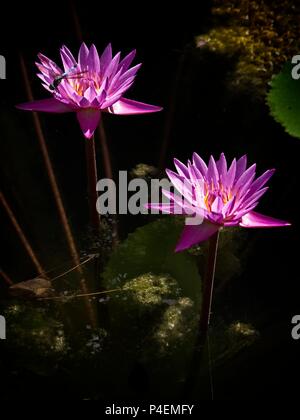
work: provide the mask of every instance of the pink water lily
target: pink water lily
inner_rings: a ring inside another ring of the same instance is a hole
[[[202,216],[204,223],[192,225],[186,224],[181,237],[175,251],[181,251],[208,239],[223,227],[230,226],[239,226],[247,228],[264,228],[290,226],[288,222],[272,218],[253,211],[262,196],[269,188],[264,186],[274,173],[274,169],[268,170],[256,179],[256,167],[255,163],[247,169],[247,155],[243,156],[238,160],[234,159],[229,168],[224,154],[222,153],[217,163],[211,155],[208,166],[198,154],[194,152],[192,162],[188,162],[187,166],[176,159],[173,160],[178,173],[166,169],[169,179],[183,198],[181,201],[176,194],[163,190],[164,195],[171,201],[167,204],[157,203],[151,203],[146,206],[151,209],[160,210],[164,213],[173,214],[179,213],[178,208],[182,214],[198,214]]]
[[[94,44],[89,48],[83,43],[80,48],[77,61],[65,45],[60,49],[60,53],[63,65],[63,69],[58,66],[51,60],[42,54],[38,55],[40,62],[36,63],[39,70],[38,77],[42,80],[42,84],[53,96],[52,98],[34,101],[18,105],[17,107],[24,110],[56,113],[75,112],[85,138],[91,138],[100,121],[101,112],[124,115],[150,113],[160,111],[161,107],[151,105],[124,98],[123,94],[130,88],[141,65],[130,66],[136,54],[135,50],[131,52],[121,60],[119,52],[113,58],[111,43],[107,46],[100,57]]]

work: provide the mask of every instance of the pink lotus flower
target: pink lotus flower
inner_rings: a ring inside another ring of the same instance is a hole
[[[36,64],[40,72],[37,76],[43,81],[42,85],[52,94],[53,98],[34,101],[16,106],[24,110],[54,113],[76,112],[77,117],[85,138],[91,138],[99,122],[102,111],[111,113],[124,115],[149,113],[160,111],[161,107],[150,105],[124,98],[123,95],[133,83],[140,64],[130,68],[136,53],[135,49],[120,61],[120,52],[113,57],[110,43],[99,58],[96,46],[92,45],[90,49],[83,43],[80,48],[77,61],[66,46],[61,47],[60,52],[64,70],[59,67],[51,60],[42,54],[38,55],[40,62]]]
[[[178,173],[166,169],[168,177],[183,198],[183,200],[176,194],[163,190],[164,195],[171,201],[167,204],[148,203],[147,208],[160,210],[164,213],[171,214],[199,215],[204,223],[189,225],[185,225],[182,235],[176,247],[176,251],[181,251],[206,240],[223,227],[230,226],[239,226],[247,228],[264,228],[289,226],[290,223],[257,213],[253,210],[258,204],[259,200],[268,188],[264,186],[273,174],[274,170],[268,170],[255,180],[256,168],[255,164],[246,169],[247,165],[247,159],[246,155],[238,160],[234,159],[228,170],[225,155],[221,154],[220,159],[216,162],[211,155],[208,167],[198,154],[193,153],[193,162],[189,161],[187,166],[176,159],[173,160]]]

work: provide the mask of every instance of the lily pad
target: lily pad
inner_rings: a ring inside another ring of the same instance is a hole
[[[300,80],[296,80],[292,78],[292,65],[290,62],[285,64],[281,72],[275,76],[273,78],[270,84],[271,88],[267,97],[267,102],[270,108],[270,111],[275,120],[281,124],[289,134],[300,139]]]
[[[165,217],[138,229],[127,238],[115,251],[112,255],[104,271],[103,277],[105,288],[110,288],[121,287],[129,280],[149,272],[156,274],[168,274],[177,281],[183,295],[189,297],[195,301],[199,302],[201,291],[201,281],[195,259],[186,252],[180,253],[175,253],[174,250],[183,226],[183,221],[179,219],[170,217]]]

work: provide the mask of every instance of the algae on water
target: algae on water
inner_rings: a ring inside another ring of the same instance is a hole
[[[254,88],[257,94],[264,95],[267,88],[267,83],[271,78],[272,74],[278,72],[283,64],[299,51],[300,42],[299,33],[300,5],[292,0],[275,0],[271,1],[251,0],[233,0],[224,2],[223,0],[213,0],[213,7],[212,11],[214,26],[207,33],[199,35],[196,39],[196,45],[200,48],[206,47],[211,51],[225,56],[235,60],[235,66],[230,78],[230,86],[242,88]],[[281,10],[285,10],[284,15]]]

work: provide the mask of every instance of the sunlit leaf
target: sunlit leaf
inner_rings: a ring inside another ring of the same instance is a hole
[[[267,97],[267,102],[270,108],[270,111],[275,120],[281,124],[290,135],[300,138],[300,80],[293,79],[291,74],[292,70],[292,63],[287,63],[283,68],[281,72],[275,76],[273,78],[271,82],[271,88]]]

